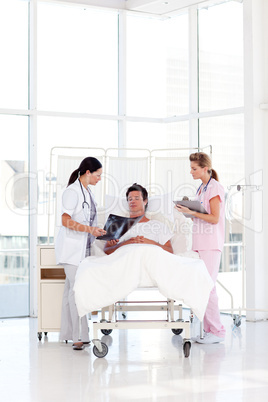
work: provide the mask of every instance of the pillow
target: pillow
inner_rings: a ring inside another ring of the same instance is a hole
[[[173,214],[174,205],[173,202],[173,197],[171,193],[167,193],[167,194],[160,195],[156,195],[149,197],[148,204],[148,206],[146,210],[146,214],[150,215],[152,220],[154,215],[158,215],[160,214],[164,216],[168,221],[172,222],[174,221]]]

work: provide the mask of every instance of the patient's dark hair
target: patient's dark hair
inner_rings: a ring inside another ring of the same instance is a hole
[[[147,208],[148,204],[148,193],[146,189],[147,188],[145,188],[139,184],[135,183],[133,183],[127,190],[126,194],[126,198],[128,201],[128,196],[130,192],[134,191],[138,191],[142,193],[143,201],[146,201],[147,199],[147,205],[146,203],[145,209]]]

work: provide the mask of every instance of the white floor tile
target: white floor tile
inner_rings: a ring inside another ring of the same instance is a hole
[[[0,402],[60,402],[125,402],[129,401],[152,402],[178,401],[187,402],[238,402],[267,401],[268,387],[268,322],[246,322],[244,318],[240,327],[234,327],[231,316],[223,315],[222,320],[227,330],[225,342],[220,344],[204,345],[193,343],[189,359],[184,357],[182,346],[182,336],[173,334],[170,330],[114,330],[111,335],[101,337],[109,347],[107,357],[100,359],[96,358],[92,352],[92,346],[87,347],[82,351],[73,351],[71,343],[66,344],[58,341],[59,333],[50,333],[39,342],[37,335],[37,319],[30,318],[0,320]]]

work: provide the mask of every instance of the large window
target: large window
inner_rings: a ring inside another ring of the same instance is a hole
[[[12,305],[13,312],[0,311],[0,315],[27,315],[29,274],[28,265],[28,207],[28,157],[35,172],[31,172],[33,178],[37,177],[38,198],[37,219],[31,219],[32,233],[37,233],[37,242],[45,242],[48,234],[52,242],[54,234],[48,226],[49,205],[55,206],[57,169],[50,169],[50,153],[52,148],[117,148],[119,144],[129,148],[165,149],[188,148],[199,142],[201,148],[212,145],[213,163],[226,189],[242,180],[244,175],[243,78],[243,4],[234,0],[204,7],[192,6],[190,15],[186,8],[178,15],[170,15],[166,18],[139,13],[130,13],[61,1],[1,0],[0,5],[1,62],[0,67],[0,132],[4,140],[0,151],[1,161],[1,189],[0,284],[7,292],[8,286],[17,286],[28,293],[0,306]],[[226,242],[231,244],[222,265],[224,271],[237,271],[242,257],[239,243],[243,243],[243,233],[236,224],[233,238],[226,236]],[[189,59],[200,61],[189,66]],[[198,26],[193,26],[197,20],[192,16],[198,16]],[[123,110],[126,115],[117,116]],[[30,273],[35,271],[32,263]],[[192,53],[198,48],[198,55]],[[30,201],[35,202],[35,194]]]

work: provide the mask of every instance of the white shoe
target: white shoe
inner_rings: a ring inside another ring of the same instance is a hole
[[[219,337],[211,333],[206,333],[204,336],[204,338],[197,337],[195,341],[198,343],[206,344],[210,344],[222,342],[224,341],[224,338]]]
[[[200,337],[200,335],[195,336],[190,339],[194,342],[197,342],[198,339],[203,339],[208,333],[203,330],[203,338]],[[200,334],[200,331],[199,332]]]

